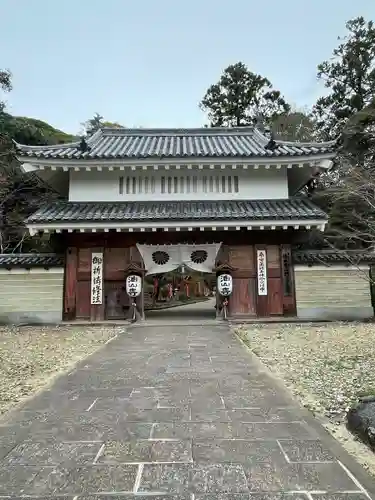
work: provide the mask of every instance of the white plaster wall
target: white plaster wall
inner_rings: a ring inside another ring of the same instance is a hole
[[[105,170],[99,171],[95,170],[89,171],[82,170],[76,171],[70,171],[69,196],[69,201],[96,202],[163,200],[192,200],[247,199],[251,200],[270,199],[283,199],[288,198],[288,185],[286,169],[282,167],[280,170],[272,169],[267,170],[263,169],[255,170],[251,168],[247,170],[239,169],[218,169],[189,170],[185,169],[175,170],[154,170],[150,168],[146,171],[116,170],[111,171]],[[179,178],[179,186],[177,194],[173,192],[173,181],[172,184],[172,193],[161,192],[161,180],[170,176]],[[126,177],[137,177],[135,194],[126,192]],[[228,187],[223,193],[221,188],[222,176],[232,176],[232,192],[228,192]],[[149,179],[149,189],[145,192],[144,181],[139,189],[139,177]],[[234,176],[238,176],[239,192],[234,192]],[[119,183],[120,176],[124,178],[123,194],[120,194]],[[220,191],[216,193],[216,177],[219,177]],[[180,182],[180,177],[184,177],[184,184],[182,193]],[[151,177],[154,177],[154,191],[151,192]],[[187,177],[190,177],[190,189],[187,193]],[[212,175],[215,179],[211,186],[209,179]],[[203,178],[206,177],[206,189],[204,189]],[[193,190],[193,177],[197,179]]]

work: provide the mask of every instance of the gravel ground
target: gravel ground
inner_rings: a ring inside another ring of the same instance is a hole
[[[243,326],[235,329],[236,333],[263,362],[280,377],[297,398],[318,417],[322,417],[326,427],[354,454],[361,463],[375,474],[375,456],[363,445],[358,443],[345,428],[345,416],[348,409],[360,396],[375,394],[375,324],[367,323],[330,323],[326,324],[275,324]]]
[[[55,376],[70,369],[80,360],[92,353],[117,333],[117,329],[112,327],[84,327],[80,326],[32,327],[0,326],[0,415],[8,410],[52,381]]]

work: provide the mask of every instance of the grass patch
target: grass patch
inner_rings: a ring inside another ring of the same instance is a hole
[[[236,334],[247,344],[252,352],[256,355],[273,371],[281,377],[294,394],[298,396],[304,404],[315,412],[323,414],[335,422],[344,421],[347,409],[362,396],[373,395],[375,388],[375,325],[371,323],[339,323],[311,324],[272,324],[243,326],[235,329]]]
[[[0,330],[0,415],[4,413],[41,388],[47,385],[54,376],[70,369],[79,361],[92,353],[117,333],[114,327],[81,327],[77,326],[35,327],[29,326],[25,327],[3,326]]]

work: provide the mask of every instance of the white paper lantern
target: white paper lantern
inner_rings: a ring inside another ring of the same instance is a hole
[[[228,296],[231,295],[233,288],[233,283],[232,276],[229,274],[222,274],[218,276],[217,281],[217,289],[220,295],[224,296]]]
[[[139,296],[142,290],[142,279],[140,276],[136,275],[129,275],[126,279],[126,290],[127,294],[131,297],[135,297]]]

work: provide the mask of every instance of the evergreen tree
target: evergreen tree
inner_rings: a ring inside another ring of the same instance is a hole
[[[273,89],[269,80],[250,71],[241,61],[226,68],[217,83],[210,86],[200,104],[201,109],[207,113],[211,126],[237,127],[255,124],[269,125],[276,116],[290,112],[290,107],[281,95],[280,91]]]
[[[349,118],[355,115],[368,107],[374,97],[375,87],[375,27],[372,21],[366,22],[363,16],[347,21],[346,26],[348,33],[344,38],[339,38],[339,46],[333,50],[333,58],[318,65],[318,79],[322,80],[328,91],[327,95],[320,98],[314,107],[313,114],[317,121],[317,129],[322,139],[336,139],[340,137]]]

